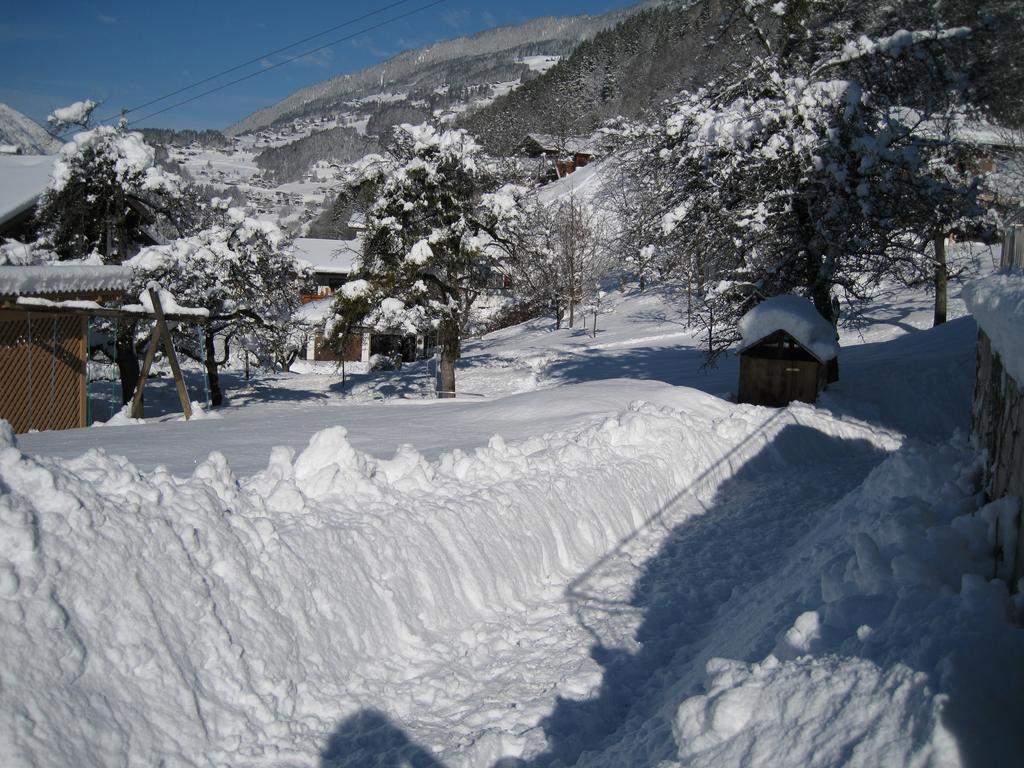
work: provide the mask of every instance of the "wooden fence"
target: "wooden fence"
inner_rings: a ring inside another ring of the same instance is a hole
[[[0,311],[0,417],[9,421],[17,434],[31,430],[67,429],[86,426],[86,318],[38,314],[16,311]]]

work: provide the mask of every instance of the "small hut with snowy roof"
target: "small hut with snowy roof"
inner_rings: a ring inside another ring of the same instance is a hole
[[[795,400],[814,404],[819,392],[829,383],[838,380],[837,358],[839,349],[834,328],[830,322],[821,316],[809,300],[795,295],[783,295],[770,298],[759,304],[740,319],[739,328],[742,338],[738,402],[777,407],[784,406]]]

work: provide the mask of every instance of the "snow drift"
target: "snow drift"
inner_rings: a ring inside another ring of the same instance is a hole
[[[734,405],[681,388],[674,408],[642,404],[581,432],[551,434],[509,446],[499,436],[471,455],[456,450],[431,463],[407,446],[389,460],[375,460],[353,450],[340,426],[319,432],[301,454],[278,448],[265,471],[240,481],[216,452],[187,479],[159,470],[142,475],[127,460],[93,451],[69,461],[23,456],[8,428],[0,455],[0,587],[5,651],[0,666],[7,707],[0,725],[0,750],[9,765],[168,765],[311,764],[337,722],[368,707],[382,708],[452,765],[485,765],[503,756],[528,755],[545,747],[538,724],[557,696],[584,697],[600,683],[600,668],[587,653],[591,639],[564,604],[565,584],[655,518],[667,529],[701,508],[678,500],[696,499],[769,444],[781,429],[798,423],[894,448],[894,437],[857,423],[836,421],[800,407],[777,413]]]

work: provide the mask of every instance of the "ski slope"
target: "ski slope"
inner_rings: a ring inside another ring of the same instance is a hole
[[[737,376],[735,359],[706,371],[670,288],[613,292],[597,325],[557,330],[540,320],[468,343],[457,377],[464,399],[432,401],[428,366],[351,377],[343,392],[330,368],[270,376],[235,390],[217,416],[180,423],[171,410],[138,424],[0,438],[0,606],[5,652],[0,660],[5,706],[0,714],[0,756],[4,765],[371,766],[1011,765],[1024,744],[1017,728],[1024,687],[1024,632],[1008,618],[1024,608],[992,575],[991,541],[1004,507],[978,508],[979,458],[962,437],[969,415],[975,325],[954,296],[948,324],[930,331],[927,295],[898,291],[842,339],[841,380],[819,403],[775,410],[730,403]],[[159,387],[147,401],[159,413],[168,401]]]

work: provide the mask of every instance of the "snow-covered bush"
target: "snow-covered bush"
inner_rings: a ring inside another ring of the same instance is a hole
[[[210,323],[204,335],[204,345],[201,349],[192,329],[177,331],[176,346],[187,356],[206,365],[213,405],[222,403],[217,367],[227,362],[231,341],[240,334],[245,334],[250,346],[273,357],[288,356],[289,344],[297,348],[303,342],[294,332],[292,317],[300,302],[301,289],[308,276],[281,247],[283,237],[276,225],[247,217],[241,209],[230,209],[227,213],[227,223],[165,245],[146,248],[127,263],[135,271],[140,287],[153,279],[173,293],[181,305],[204,308],[210,313]],[[218,360],[215,340],[219,340],[222,354]]]

